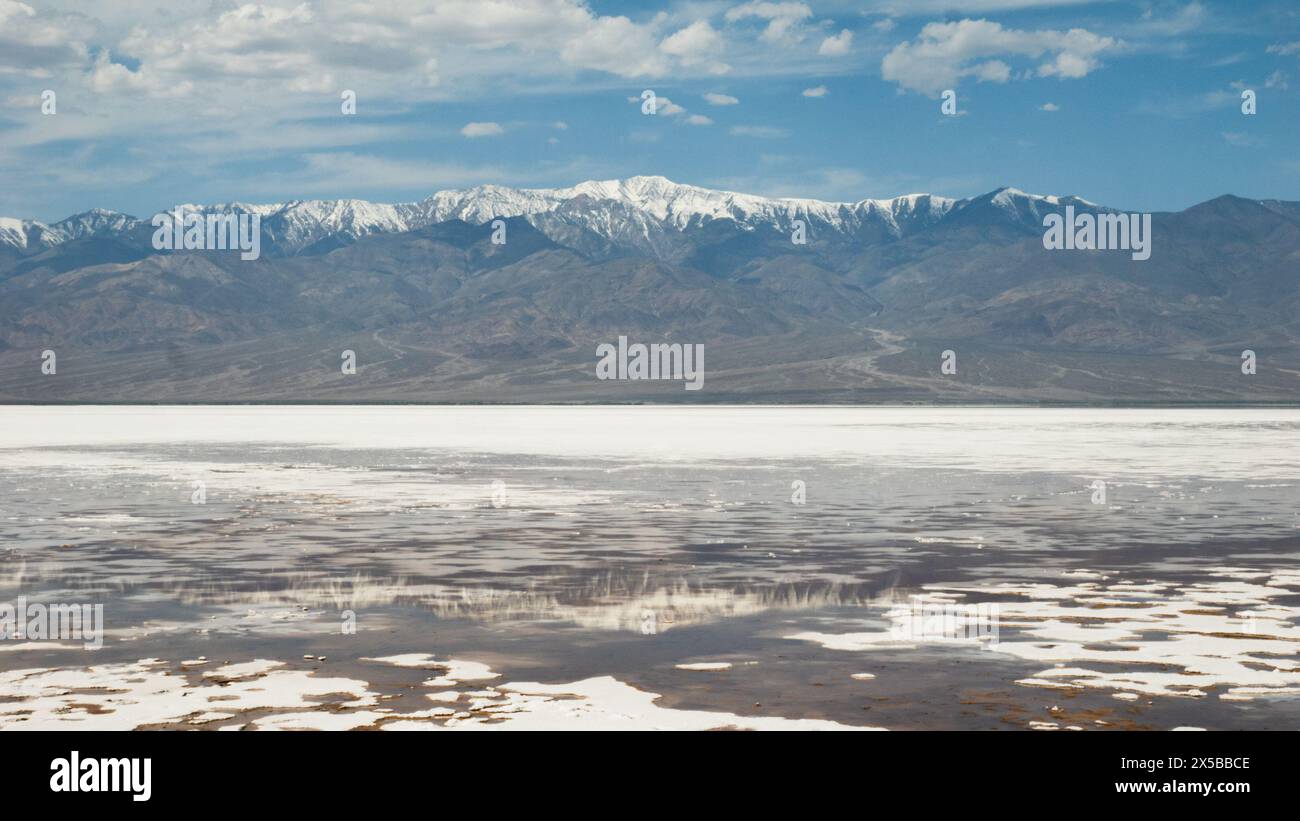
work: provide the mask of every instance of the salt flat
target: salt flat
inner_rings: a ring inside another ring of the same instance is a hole
[[[0,726],[394,729],[573,727],[933,728],[1295,727],[1300,716],[1300,552],[1297,548],[1300,410],[1154,409],[849,408],[84,406],[0,409],[0,600],[104,603],[104,647],[90,652],[78,641],[0,641]],[[917,619],[918,602],[954,618]],[[978,605],[984,625],[962,621]]]

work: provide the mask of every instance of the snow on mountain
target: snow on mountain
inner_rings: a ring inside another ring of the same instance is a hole
[[[745,226],[772,225],[785,231],[795,219],[813,220],[843,231],[850,231],[869,219],[882,219],[898,230],[900,221],[915,217],[939,218],[951,207],[955,200],[927,195],[911,195],[891,200],[865,200],[855,203],[830,202],[797,198],[771,198],[679,184],[659,176],[637,176],[621,180],[591,181],[561,189],[515,189],[498,186],[482,186],[464,190],[439,192],[421,203],[432,222],[455,218],[480,224],[496,217],[530,216],[553,211],[565,203],[584,197],[593,202],[618,202],[629,206],[672,228],[681,229],[715,219],[731,219]]]
[[[1030,194],[1012,187],[1002,187],[985,194],[957,201],[950,210],[951,215],[964,220],[992,220],[999,223],[1011,223],[1030,230],[1041,230],[1045,214],[1056,212],[1067,206],[1073,206],[1079,211],[1103,212],[1111,210],[1074,196],[1049,196]]]
[[[134,217],[123,213],[94,208],[89,211],[64,219],[50,227],[61,236],[63,241],[90,236],[98,236],[122,233],[130,230],[141,222]]]
[[[27,223],[21,220],[5,217],[0,217],[0,244],[26,249],[28,241]]]
[[[72,240],[90,236],[111,236],[127,232],[139,224],[139,220],[129,215],[102,209],[92,209],[86,212],[66,218],[52,225],[32,220],[21,220],[0,217],[0,244],[22,249],[41,247],[50,247]]]
[[[0,217],[0,244],[21,249],[44,248],[58,244],[67,238],[63,233],[39,221]]]
[[[330,237],[344,237],[350,242],[373,233],[396,233],[411,230],[410,210],[408,206],[376,203],[360,200],[312,200],[287,203],[272,213],[262,217],[263,231],[276,246],[291,252],[300,250]]]
[[[889,199],[866,199],[856,202],[832,202],[800,198],[772,198],[675,183],[661,176],[636,176],[619,180],[587,181],[563,189],[521,189],[495,185],[440,191],[419,202],[391,204],[354,200],[301,200],[271,204],[224,203],[207,205],[186,204],[167,209],[206,214],[240,212],[260,215],[265,239],[280,253],[296,254],[319,243],[328,248],[372,234],[403,232],[454,219],[480,225],[497,218],[523,217],[557,242],[594,237],[662,255],[676,243],[671,234],[715,220],[728,219],[747,229],[791,230],[795,220],[803,220],[814,234],[828,231],[850,238],[869,234],[899,237],[983,201],[1023,221],[1038,220],[1040,212],[1068,201],[1091,205],[1075,198],[1040,197],[1007,187],[977,198],[959,200],[927,194],[911,194]],[[37,236],[46,246],[75,238],[123,232],[142,222],[125,214],[95,209],[52,225],[9,219],[0,220],[0,243],[26,249]]]

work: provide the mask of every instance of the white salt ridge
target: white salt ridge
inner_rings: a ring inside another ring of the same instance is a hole
[[[435,687],[454,686],[465,681],[478,681],[496,678],[500,675],[492,671],[487,665],[477,662],[448,659],[444,660],[436,660],[434,656],[427,654],[404,654],[392,656],[361,660],[392,664],[397,666],[439,670],[444,674],[424,682],[424,686]]]
[[[1105,409],[936,408],[578,407],[295,407],[290,410],[253,407],[14,407],[7,409],[10,424],[0,427],[0,465],[34,466],[74,455],[31,451],[36,448],[111,445],[128,451],[152,444],[183,442],[194,444],[291,443],[353,449],[425,449],[458,452],[605,458],[660,464],[680,461],[698,465],[733,459],[830,459],[912,469],[936,468],[991,472],[1050,472],[1084,477],[1109,476],[1113,481],[1171,477],[1228,480],[1292,479],[1298,469],[1293,448],[1241,447],[1242,442],[1265,428],[1292,437],[1300,426],[1300,411],[1289,409]],[[150,464],[150,458],[126,453],[96,454],[107,465]],[[289,476],[266,479],[283,487],[304,471],[281,471]],[[939,434],[956,425],[963,431],[959,443]],[[337,472],[313,471],[312,486]],[[190,477],[193,465],[174,463],[179,475]],[[546,498],[546,504],[563,503],[557,494]]]
[[[425,686],[435,687],[454,686],[465,681],[479,681],[497,678],[500,674],[494,672],[486,665],[478,662],[466,661],[448,660],[440,663],[446,670],[445,674],[424,682]]]
[[[404,471],[395,469],[378,472],[320,464],[296,465],[291,469],[277,463],[183,462],[128,453],[78,452],[76,472],[93,471],[162,478],[185,485],[194,480],[204,480],[209,500],[273,493],[297,495],[304,503],[322,504],[333,510],[344,504],[348,513],[397,511],[434,507],[451,510],[470,510],[491,505],[492,489],[488,482],[455,481],[416,470]],[[616,494],[611,491],[574,491],[512,482],[506,486],[505,507],[542,508],[553,511],[609,501]],[[62,470],[68,467],[67,455],[38,450],[0,450],[0,465],[27,470]],[[123,524],[148,520],[125,514],[64,519],[101,524]],[[304,486],[304,476],[311,474],[310,486]]]
[[[694,662],[674,665],[678,669],[692,671],[719,671],[731,669],[733,665],[729,662]]]
[[[64,642],[36,641],[27,641],[19,642],[12,640],[1,640],[0,645],[0,651],[18,652],[23,651],[35,651],[46,652],[54,650],[84,649],[84,644],[72,644]]]
[[[205,674],[205,679],[217,674],[238,679],[218,684],[190,684],[185,675],[167,675],[164,662],[149,658],[138,662],[76,668],[14,670],[0,673],[0,690],[13,700],[0,703],[0,729],[38,730],[49,729],[128,730],[146,725],[184,723],[196,719],[206,723],[218,720],[217,713],[231,719],[248,710],[309,710],[292,722],[297,726],[322,728],[338,720],[322,710],[318,699],[333,698],[329,705],[336,710],[373,707],[378,701],[362,681],[338,677],[319,677],[307,671],[284,669],[279,661],[259,660],[225,666]]]
[[[1270,600],[1295,596],[1300,590],[1294,573],[1269,576],[1256,571],[1219,568],[1215,572],[1232,578],[1221,581],[1186,584],[1112,584],[1099,591],[1095,585],[1060,587],[1048,584],[1008,584],[961,586],[929,585],[925,592],[998,597],[999,640],[988,650],[1055,665],[1017,683],[1071,689],[1098,688],[1121,691],[1116,697],[1158,696],[1205,697],[1209,688],[1219,688],[1222,700],[1245,701],[1257,698],[1300,695],[1300,629],[1295,624],[1300,608],[1273,604]],[[842,634],[802,632],[786,638],[815,642],[828,649],[854,652],[910,646],[897,640],[898,629],[907,629],[910,610],[896,607],[883,615],[894,622],[893,629]],[[955,643],[949,638],[911,637],[918,644]],[[1154,666],[1177,668],[1171,672],[1147,669]],[[1260,582],[1241,581],[1264,576]]]
[[[402,667],[426,669],[441,667],[441,663],[437,663],[432,655],[424,653],[410,653],[404,654],[374,658],[365,657],[359,660],[363,661],[383,663]]]
[[[728,729],[821,730],[880,729],[850,726],[826,720],[747,716],[719,712],[676,710],[658,706],[655,702],[659,695],[637,689],[608,675],[567,684],[516,683],[498,686],[499,698],[483,700],[475,706],[477,712],[468,717],[447,722],[447,729],[470,730],[485,729],[534,730],[615,730],[619,729],[700,730]]]
[[[445,705],[401,714],[379,706],[382,699],[364,682],[349,678],[320,677],[308,671],[286,670],[281,662],[260,660],[225,665],[214,672],[241,677],[220,685],[190,684],[185,675],[165,675],[165,662],[147,658],[138,662],[77,669],[33,669],[0,673],[0,689],[13,699],[0,704],[0,729],[54,729],[125,730],[148,725],[181,725],[199,727],[246,716],[249,711],[275,711],[250,717],[238,726],[253,729],[335,730],[373,728],[393,730],[580,729],[656,729],[679,730],[746,729],[829,730],[867,729],[824,720],[739,715],[722,712],[679,710],[657,706],[658,694],[638,689],[605,675],[567,684],[511,683],[456,694],[469,702],[459,711]],[[424,683],[439,688],[454,683],[450,679],[474,680],[496,678],[500,675],[475,662],[447,659],[436,663],[449,669],[447,676]],[[422,668],[432,658],[426,654],[404,654],[376,660],[404,667]],[[429,693],[430,698],[449,701],[446,693]]]

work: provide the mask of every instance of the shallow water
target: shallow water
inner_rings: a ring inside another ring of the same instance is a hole
[[[0,641],[0,728],[173,726],[464,729],[544,727],[1295,728],[1300,717],[1300,518],[1296,504],[1300,411],[857,408],[447,407],[8,407],[0,411],[0,601],[104,604],[104,646],[90,651],[77,641]]]

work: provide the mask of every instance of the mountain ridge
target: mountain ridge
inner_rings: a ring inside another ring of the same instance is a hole
[[[47,226],[0,220],[0,229],[28,241],[58,231],[53,245],[0,246],[0,401],[473,401],[1006,402],[1297,401],[1300,387],[1300,203],[1224,196],[1182,210],[1151,215],[1151,258],[1137,261],[1126,250],[1056,250],[1044,247],[1042,219],[1049,212],[1111,212],[1080,197],[1032,195],[1008,186],[961,200],[916,195],[846,204],[756,198],[646,178],[521,191],[496,185],[440,193],[401,208],[351,200],[194,206],[262,213],[263,255],[247,262],[231,251],[154,251],[148,223],[99,209]],[[689,342],[706,347],[706,387],[688,394],[671,383],[595,381],[592,370],[595,347],[621,336],[640,342]],[[58,374],[43,374],[39,358],[47,349],[58,354]],[[339,373],[343,350],[357,354],[357,373]],[[957,352],[957,373],[939,371],[943,351]],[[1258,374],[1243,371],[1242,351],[1258,354]],[[794,219],[806,220],[806,242],[795,241]],[[498,242],[492,219],[503,219],[507,242]]]
[[[586,198],[593,203],[619,203],[659,223],[660,227],[679,231],[706,221],[728,219],[750,227],[774,227],[788,232],[797,218],[846,235],[876,226],[897,238],[918,225],[924,226],[982,200],[992,200],[1009,209],[1028,204],[1027,211],[1038,214],[1040,204],[1055,207],[1068,200],[1083,207],[1102,208],[1078,197],[1030,194],[1007,185],[974,197],[959,199],[928,193],[912,193],[889,198],[866,198],[852,202],[789,197],[767,197],[673,182],[662,176],[635,176],[621,179],[585,181],[563,188],[519,188],[490,184],[437,191],[420,201],[384,204],[355,198],[295,200],[260,204],[240,202],[173,205],[162,213],[181,212],[206,214],[247,213],[260,215],[275,252],[296,254],[331,236],[343,236],[349,242],[374,233],[399,233],[455,218],[479,225],[498,218],[524,216],[541,223],[543,215],[574,212],[569,206]],[[45,248],[87,236],[123,235],[150,222],[121,212],[95,208],[50,224],[36,220],[0,217],[0,244],[24,251],[34,246]],[[611,239],[612,229],[596,226],[596,233]]]

